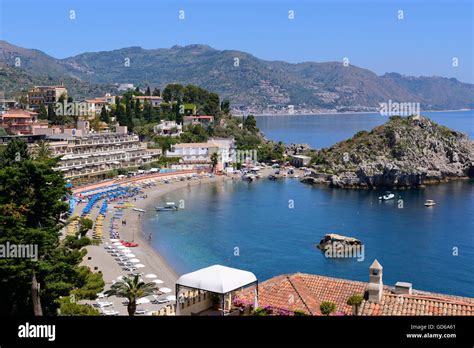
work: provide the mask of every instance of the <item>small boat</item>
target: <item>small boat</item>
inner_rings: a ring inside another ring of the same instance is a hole
[[[251,174],[247,174],[243,175],[242,179],[245,180],[252,182],[255,178],[255,176]]]
[[[139,212],[146,213],[146,210],[138,208],[133,208],[133,210]]]
[[[436,205],[436,202],[433,200],[426,200],[424,204],[427,208],[428,207]]]
[[[274,175],[269,175],[268,178],[270,180],[277,180],[277,177]]]
[[[385,200],[383,201],[387,200],[394,199],[395,195],[394,194],[390,192],[386,192],[386,194],[382,196],[379,196],[379,200]]]
[[[155,210],[158,211],[174,211],[178,210],[178,209],[177,205],[173,202],[168,202],[162,207],[155,207]]]

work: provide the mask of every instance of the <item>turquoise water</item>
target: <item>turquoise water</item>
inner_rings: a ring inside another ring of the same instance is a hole
[[[454,182],[418,190],[399,191],[396,195],[403,199],[403,208],[398,208],[398,202],[392,201],[380,203],[378,199],[379,192],[331,189],[323,187],[310,187],[290,178],[275,182],[265,179],[252,183],[233,181],[180,190],[165,196],[157,204],[184,199],[186,209],[176,212],[157,213],[149,211],[144,222],[144,231],[153,233],[153,245],[180,274],[217,263],[253,271],[261,281],[282,273],[305,272],[364,281],[368,280],[368,267],[375,257],[384,266],[384,280],[386,284],[393,284],[397,281],[413,282],[414,288],[470,296],[474,296],[474,184],[470,182]],[[365,259],[362,263],[354,259],[327,259],[315,246],[325,233],[336,233],[356,237],[365,243]],[[433,199],[439,204],[433,208],[426,208],[423,204],[426,199]],[[289,209],[289,200],[294,200],[294,209]],[[452,254],[457,247],[458,257]]]
[[[368,281],[368,267],[376,257],[384,267],[384,283],[392,285],[399,280],[413,283],[414,288],[474,297],[474,182],[460,181],[414,190],[396,191],[397,199],[403,200],[403,208],[399,208],[397,201],[379,202],[378,197],[382,192],[359,190],[340,190],[323,187],[311,187],[292,179],[273,181],[262,179],[252,183],[235,181],[199,186],[170,193],[151,205],[161,205],[166,202],[184,200],[185,209],[177,212],[156,213],[150,208],[143,222],[145,233],[153,233],[152,244],[180,274],[217,263],[253,271],[261,281],[283,273],[304,272],[364,281]],[[359,114],[351,115],[274,117],[280,126],[267,127],[270,119],[259,117],[257,121],[270,137],[279,136],[285,141],[307,142],[316,147],[328,146],[362,129],[369,129],[378,123],[380,116]],[[325,233],[336,233],[361,239],[365,246],[364,260],[360,262],[355,259],[327,259],[315,246]],[[432,118],[438,122],[466,132],[473,138],[471,113],[454,113],[447,117],[437,113]],[[423,204],[426,199],[434,199],[438,204],[433,208],[426,208]],[[295,207],[290,208],[291,199]],[[298,117],[303,124],[298,125]]]
[[[388,118],[375,114],[335,114],[331,115],[301,115],[279,116],[262,116],[256,117],[257,121],[257,125],[269,139],[286,143],[307,143],[316,148],[328,147],[338,142],[351,137],[357,132],[361,130],[369,130],[386,122]],[[422,114],[430,118],[437,123],[444,125],[453,129],[461,131],[469,135],[471,139],[474,139],[474,111],[433,112],[422,112]]]

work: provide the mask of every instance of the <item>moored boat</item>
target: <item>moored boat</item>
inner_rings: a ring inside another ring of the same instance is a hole
[[[395,195],[394,194],[390,192],[386,192],[386,194],[382,196],[379,196],[379,200],[389,200],[394,199]]]
[[[433,200],[426,200],[424,204],[426,207],[430,207],[436,205],[436,202]]]
[[[173,202],[168,202],[162,207],[155,207],[155,210],[158,211],[174,211],[178,210],[178,206]]]

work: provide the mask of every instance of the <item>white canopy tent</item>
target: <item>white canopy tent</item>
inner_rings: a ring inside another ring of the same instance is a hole
[[[224,303],[224,296],[232,292],[256,284],[254,309],[258,307],[258,281],[255,275],[251,272],[219,265],[213,265],[181,276],[176,283],[176,297],[179,297],[179,292],[181,288],[198,289],[221,295]],[[177,304],[177,315],[179,315],[180,306]]]

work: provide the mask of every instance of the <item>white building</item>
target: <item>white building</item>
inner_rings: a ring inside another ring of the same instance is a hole
[[[211,157],[214,153],[218,153],[218,162],[215,169],[217,171],[224,171],[232,167],[232,161],[235,141],[232,139],[214,138],[216,139],[211,139],[206,143],[182,143],[173,145],[170,150],[166,153],[166,157],[179,157],[180,159],[179,164],[172,165],[172,169],[208,169],[212,168],[212,162]]]
[[[147,101],[151,106],[155,108],[160,106],[162,102],[162,98],[158,96],[133,96],[134,101],[135,100],[139,100],[141,105],[142,105]]]
[[[128,83],[123,83],[119,85],[118,88],[119,91],[126,91],[130,89],[135,89],[134,84]]]
[[[181,135],[182,131],[182,125],[177,123],[174,121],[165,120],[161,120],[159,124],[155,126],[154,131],[157,134],[161,136],[167,136],[176,137]]]
[[[117,126],[115,133],[89,133],[88,128],[89,126],[87,121],[83,121],[81,129],[74,130],[70,133],[53,134],[47,138],[50,140],[50,148],[55,156],[62,156],[59,165],[56,169],[62,171],[66,178],[90,177],[103,175],[112,170],[120,168],[134,167],[154,161],[160,154],[162,150],[147,151],[146,144],[139,141],[138,135],[132,134],[128,134],[126,126]]]

